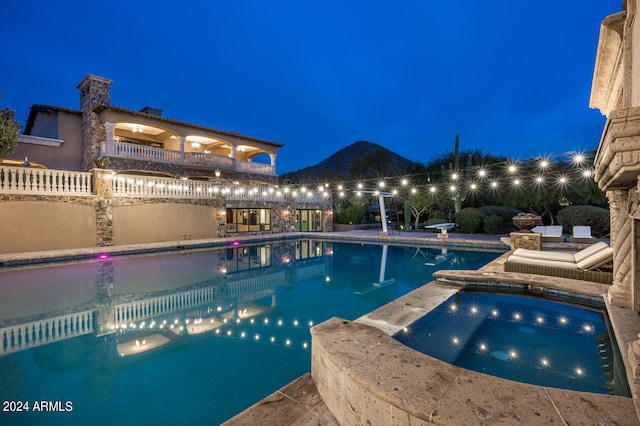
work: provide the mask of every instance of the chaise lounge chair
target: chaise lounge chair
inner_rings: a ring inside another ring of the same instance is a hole
[[[591,234],[591,226],[573,226],[573,236],[569,238],[571,242],[578,243],[589,243],[594,244],[597,240]]]
[[[613,274],[608,266],[613,260],[613,249],[603,242],[598,242],[576,253],[519,249],[515,250],[505,263],[504,268],[505,272],[513,272],[552,276],[589,281],[607,284],[611,284],[613,280]]]
[[[532,232],[537,233],[541,233],[541,237],[542,241],[547,242],[564,242],[565,238],[563,236],[563,226],[550,225],[552,226],[537,226],[532,228]]]

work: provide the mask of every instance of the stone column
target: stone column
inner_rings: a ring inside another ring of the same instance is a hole
[[[81,129],[83,171],[89,171],[93,166],[93,161],[99,156],[100,142],[106,139],[104,124],[93,110],[95,106],[101,104],[106,105],[110,105],[110,85],[112,81],[101,77],[89,74],[83,80],[77,87],[80,91]]]
[[[611,245],[614,249],[614,278],[613,283],[608,292],[608,298],[610,303],[621,307],[632,308],[634,303],[632,296],[633,271],[632,267],[633,261],[631,258],[632,250],[633,221],[630,217],[627,206],[628,202],[628,190],[613,190],[606,193],[610,206],[610,231]]]
[[[113,196],[112,185],[112,170],[93,169],[94,190],[96,194],[96,246],[99,247],[113,245],[113,225],[112,214],[113,210],[112,203]]]
[[[184,152],[185,146],[185,142],[186,138],[183,136],[179,136],[178,139],[180,155],[180,160],[183,165],[184,163],[184,158],[185,150]]]
[[[105,147],[105,152],[100,152],[100,155],[110,155],[114,153],[114,132],[116,123],[106,122],[105,125],[106,136]]]
[[[111,260],[107,258],[99,261],[98,266],[97,280],[98,312],[96,316],[96,335],[100,336],[105,334],[112,333],[111,325],[113,325],[114,311],[113,303],[112,299],[114,294],[113,271],[113,265]]]

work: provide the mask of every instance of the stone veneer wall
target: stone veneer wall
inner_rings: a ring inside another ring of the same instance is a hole
[[[532,250],[542,250],[541,233],[536,233],[514,232],[510,234],[511,242],[510,248],[513,250],[521,248]]]
[[[91,109],[96,105],[101,104],[110,105],[110,88],[111,80],[88,74],[78,86],[80,93],[81,127],[82,155],[82,171],[89,171],[94,167],[93,162],[99,155],[100,151],[100,141],[106,140],[106,131],[104,123],[99,119],[98,115]]]

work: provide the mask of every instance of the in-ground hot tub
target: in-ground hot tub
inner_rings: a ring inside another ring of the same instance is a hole
[[[520,295],[479,292],[469,292],[462,290],[418,320],[394,335],[397,340],[414,349],[445,362],[471,370],[525,383],[572,390],[630,396],[622,361],[614,339],[610,336],[604,311],[595,307],[591,308]]]

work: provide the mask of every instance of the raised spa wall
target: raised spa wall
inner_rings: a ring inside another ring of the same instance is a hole
[[[513,424],[640,424],[635,410],[633,398],[564,390],[516,382],[471,371],[443,362],[406,347],[391,336],[460,290],[460,284],[433,282],[355,321],[333,318],[312,328],[312,377],[326,406],[340,425],[424,425],[429,424],[450,425],[496,423]]]

